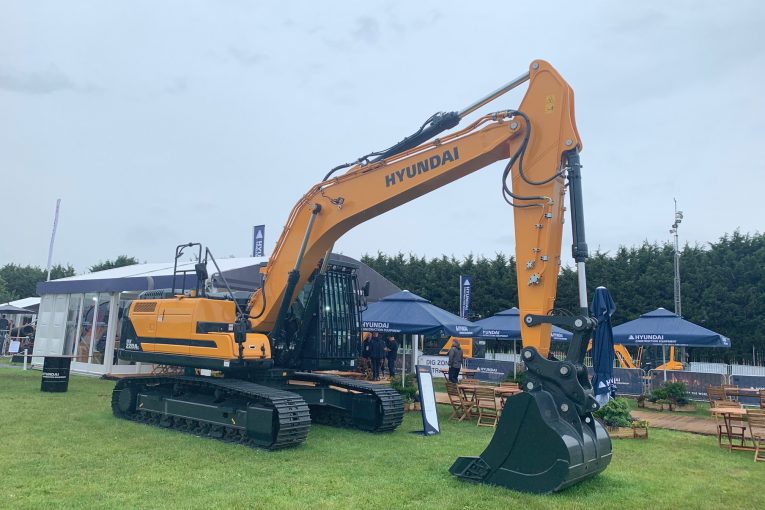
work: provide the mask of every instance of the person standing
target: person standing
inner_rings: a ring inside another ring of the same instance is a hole
[[[461,347],[457,339],[452,339],[452,345],[448,353],[449,381],[457,384],[459,374],[464,357]]]
[[[393,335],[389,335],[386,347],[386,355],[388,363],[389,376],[392,378],[395,376],[398,347],[398,343]]]
[[[10,321],[3,314],[0,318],[0,354],[5,354],[5,348],[6,338],[10,336]]]
[[[385,357],[385,345],[383,340],[376,331],[374,332],[370,341],[370,356],[372,364],[373,374],[373,380],[378,381],[380,380],[380,370],[383,358]]]

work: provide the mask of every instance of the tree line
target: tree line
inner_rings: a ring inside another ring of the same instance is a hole
[[[732,346],[729,350],[701,351],[730,362],[743,359],[752,362],[752,349],[765,354],[765,234],[742,234],[737,231],[705,245],[686,246],[681,250],[680,267],[683,318],[731,338]],[[379,253],[375,256],[365,255],[361,260],[400,287],[426,298],[441,308],[456,313],[459,307],[459,275],[473,276],[471,312],[473,319],[485,318],[517,304],[517,283],[514,257],[499,253],[492,258],[468,256],[463,259],[443,256],[429,260],[413,255]],[[659,307],[674,311],[674,246],[670,244],[646,243],[636,247],[620,247],[615,253],[595,252],[587,262],[588,294],[591,299],[596,286],[605,286],[611,292],[617,307],[612,321],[615,325],[634,319]],[[573,311],[578,310],[576,268],[563,266],[559,276],[556,307]]]

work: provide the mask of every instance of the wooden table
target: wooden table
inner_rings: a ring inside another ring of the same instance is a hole
[[[747,410],[743,408],[731,407],[713,407],[709,409],[710,413],[722,416],[727,431],[727,435],[729,443],[729,448],[732,450],[754,451],[756,449],[752,446],[741,446],[733,445],[733,440],[731,434],[731,418],[746,418]]]
[[[460,372],[460,376],[464,377],[466,375],[474,375],[480,371],[476,369],[462,368],[461,368]],[[442,369],[438,370],[444,375],[448,382],[449,374],[449,370],[448,368],[446,369]]]
[[[501,399],[501,403],[504,404],[504,400],[509,397],[522,392],[523,390],[517,387],[507,386],[493,386],[495,396]],[[474,399],[475,389],[479,387],[490,387],[490,386],[475,384],[466,384],[460,383],[458,387],[468,401]]]

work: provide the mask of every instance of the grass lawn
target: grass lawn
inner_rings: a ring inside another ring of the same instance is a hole
[[[765,508],[765,463],[754,464],[750,453],[719,450],[715,438],[653,429],[648,440],[615,440],[612,465],[601,475],[553,496],[524,495],[501,488],[466,483],[452,477],[447,470],[457,456],[480,454],[494,430],[447,422],[448,408],[440,408],[443,434],[428,439],[409,433],[420,428],[419,413],[409,413],[396,433],[378,435],[314,425],[305,444],[287,451],[264,452],[112,418],[109,402],[113,382],[72,375],[68,394],[40,393],[40,373],[1,366],[0,375],[0,477],[3,482],[0,507],[27,508],[300,508],[305,509],[340,508],[372,509],[529,508],[589,509],[596,508]]]

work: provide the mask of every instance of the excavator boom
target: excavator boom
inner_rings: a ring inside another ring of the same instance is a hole
[[[506,110],[482,117],[460,131],[402,151],[374,163],[356,165],[344,174],[319,183],[310,189],[293,208],[266,268],[263,288],[253,294],[249,304],[250,329],[279,337],[279,316],[294,299],[294,293],[306,283],[340,236],[357,225],[500,160],[515,159],[518,170],[511,174],[511,192],[514,197],[515,233],[519,280],[519,297],[522,313],[543,315],[553,308],[559,271],[564,207],[564,153],[581,150],[582,144],[575,125],[573,91],[561,76],[546,62],[539,60],[530,65],[528,90],[518,110]],[[534,346],[545,356],[549,349],[550,325],[535,328],[523,327],[524,345]],[[484,103],[485,99],[460,112],[465,115]],[[523,83],[520,78],[510,83],[506,88]],[[501,90],[486,97],[495,97]]]

